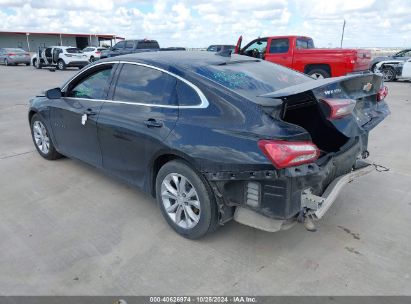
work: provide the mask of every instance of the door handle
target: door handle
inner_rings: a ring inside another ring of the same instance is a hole
[[[83,114],[86,114],[88,116],[96,115],[97,113],[98,112],[94,112],[92,109],[89,109],[85,110]]]
[[[150,128],[159,128],[163,126],[163,123],[161,122],[159,122],[152,118],[149,119],[144,122],[147,127]]]

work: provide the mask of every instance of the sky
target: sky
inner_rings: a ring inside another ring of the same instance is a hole
[[[411,0],[253,0],[171,0],[149,1],[107,0],[0,0],[0,30],[17,31],[50,32],[105,34],[113,34],[131,39],[145,38],[158,40],[161,47],[177,46],[190,47],[205,47],[211,44],[235,44],[239,36],[243,35],[243,43],[259,37],[281,35],[303,35],[312,37],[317,47],[339,47],[340,43],[343,21],[347,20],[343,47],[411,47]]]

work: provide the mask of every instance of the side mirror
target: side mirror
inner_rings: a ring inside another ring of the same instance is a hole
[[[60,88],[52,88],[54,89],[47,90],[45,93],[46,97],[49,99],[58,99],[62,97],[62,93]]]

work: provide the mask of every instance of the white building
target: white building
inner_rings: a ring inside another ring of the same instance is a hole
[[[107,45],[112,46],[119,40],[124,40],[124,38],[109,34],[86,34],[64,33],[56,33],[22,32],[0,31],[0,48],[21,48],[27,51],[32,52],[37,51],[39,47],[44,47],[54,45],[74,46],[82,49],[87,46],[96,46]]]

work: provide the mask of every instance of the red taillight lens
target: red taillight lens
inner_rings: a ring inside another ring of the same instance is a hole
[[[352,99],[343,99],[325,98],[327,99],[322,99],[322,103],[323,102],[329,106],[330,110],[329,119],[338,119],[348,115],[351,114],[355,107],[356,103],[356,101]]]
[[[276,168],[280,169],[284,168],[312,162],[318,158],[320,154],[319,150],[316,145],[311,142],[306,141],[302,142],[293,142],[278,140],[261,140],[257,143],[259,147],[263,152],[272,162]]]
[[[382,87],[381,87],[377,93],[377,101],[381,101],[385,99],[384,98],[388,95],[388,87],[384,86]]]
[[[6,55],[11,56],[15,56],[17,54],[13,53],[9,53]]]
[[[96,55],[100,55],[102,53],[100,51],[96,51],[95,53]]]

